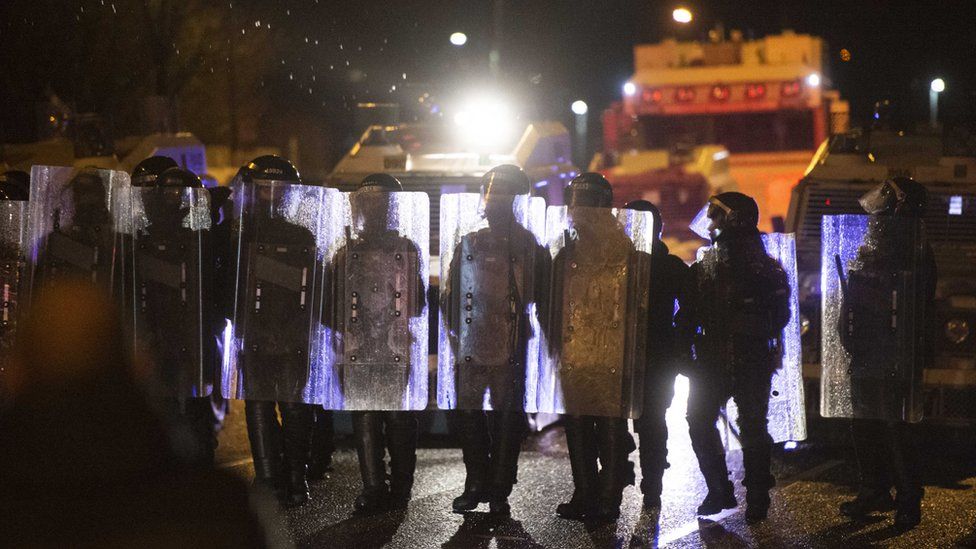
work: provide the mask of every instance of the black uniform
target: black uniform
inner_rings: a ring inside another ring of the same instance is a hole
[[[386,357],[362,357],[358,366],[345,366],[342,375],[343,398],[348,401],[368,402],[376,398],[385,410],[351,412],[354,434],[364,491],[354,502],[357,513],[374,513],[390,507],[405,508],[411,496],[416,462],[416,451],[419,425],[415,411],[388,411],[401,405],[409,386],[409,360],[390,363]],[[346,296],[344,285],[351,269],[371,268],[367,265],[349,265],[349,261],[355,261],[372,254],[386,258],[397,257],[407,265],[406,270],[415,288],[415,310],[406,311],[411,318],[422,315],[426,291],[417,262],[421,256],[416,244],[396,231],[386,229],[385,222],[389,212],[377,210],[357,212],[365,224],[364,230],[336,253],[329,283],[334,306],[331,321],[339,334],[349,337],[348,333],[356,329],[359,335],[377,342],[395,332],[402,321],[398,311],[396,317],[380,318],[373,306],[383,307],[389,296],[380,295],[375,303],[367,296]],[[402,187],[397,179],[384,174],[373,174],[364,179],[358,192],[385,193],[400,191]],[[397,386],[401,391],[384,391],[380,394],[369,394],[371,377],[384,387]],[[364,352],[370,355],[383,352],[381,344],[371,346],[368,342],[358,341],[365,344]],[[345,326],[348,311],[355,311],[357,326]],[[388,450],[390,457],[389,485],[384,455]],[[385,204],[384,200],[374,199],[373,205]],[[396,286],[391,279],[386,286]],[[358,318],[366,318],[367,322],[358,322]]]
[[[255,214],[241,235],[239,270],[252,269],[246,278],[241,272],[238,299],[246,307],[254,307],[256,312],[250,315],[248,325],[238,328],[245,331],[243,384],[245,388],[245,414],[257,481],[281,492],[286,490],[289,503],[299,505],[308,500],[307,468],[313,427],[313,406],[304,403],[302,392],[309,378],[308,343],[310,310],[321,305],[313,300],[310,308],[303,302],[303,289],[295,286],[302,280],[303,269],[314,265],[316,240],[310,230],[281,218],[268,215],[271,207],[263,193],[273,193],[259,181],[276,181],[288,184],[301,184],[298,172],[288,161],[278,157],[266,156],[254,160],[240,171],[239,177],[255,181]],[[273,242],[256,241],[273,234]],[[282,415],[279,424],[275,405]]]
[[[736,504],[725,460],[725,453],[716,424],[722,407],[731,396],[739,409],[739,425],[745,471],[743,485],[747,487],[747,521],[765,519],[769,504],[768,491],[776,482],[770,471],[771,438],[767,429],[767,415],[772,375],[780,364],[779,336],[790,318],[788,278],[781,265],[767,255],[757,226],[758,212],[752,199],[738,193],[723,193],[709,200],[723,203],[737,214],[719,211],[708,215],[718,227],[711,246],[700,260],[691,267],[689,307],[681,307],[679,322],[686,335],[693,334],[696,365],[691,373],[687,414],[692,444],[710,492],[698,510],[699,514],[713,514]]]
[[[637,447],[628,429],[625,406],[617,394],[617,402],[612,403],[585,387],[566,383],[563,387],[566,409],[603,408],[607,415],[567,415],[563,417],[575,490],[571,500],[557,506],[557,515],[573,520],[590,519],[612,521],[618,517],[624,488],[635,481],[633,465],[626,457]],[[575,239],[571,241],[553,258],[549,341],[562,341],[564,336],[557,327],[556,320],[564,315],[563,308],[573,303],[564,304],[564,285],[571,270],[576,268],[575,256],[577,247],[585,243],[593,251],[594,239],[600,239],[600,246],[626,256],[627,272],[632,274],[639,261],[632,242],[616,226],[616,221],[609,208],[612,201],[612,191],[609,183],[600,174],[584,173],[574,179],[566,189],[565,202],[569,207],[606,208],[606,225],[601,225],[596,217],[588,221],[589,230],[580,228]],[[629,275],[626,284],[631,285],[636,282]],[[633,320],[628,318],[623,321],[628,324]],[[616,276],[611,273],[604,273],[609,277]]]
[[[116,254],[116,235],[113,217],[106,204],[106,190],[98,172],[83,172],[76,175],[61,191],[65,199],[60,203],[73,205],[70,221],[67,220],[69,213],[59,206],[53,213],[53,231],[47,235],[36,268],[35,287],[48,285],[63,277],[83,279],[106,291],[107,295],[117,294],[121,289],[119,276],[123,262]]]
[[[451,415],[452,428],[461,446],[466,472],[464,493],[453,501],[453,509],[458,512],[472,510],[481,502],[488,502],[493,513],[509,513],[507,500],[517,479],[518,458],[528,423],[524,409],[527,348],[531,334],[531,306],[536,305],[544,313],[546,295],[550,260],[549,252],[537,243],[535,236],[515,220],[512,207],[515,196],[529,191],[529,180],[517,166],[503,165],[490,170],[482,180],[482,194],[489,226],[463,237],[453,253],[446,290],[442,295],[442,314],[447,320],[457,361],[454,366],[457,408]],[[474,334],[462,349],[458,341],[462,330]],[[482,411],[485,394],[490,396],[491,411]],[[477,304],[478,310],[469,313],[464,326],[461,318]],[[475,286],[469,296],[463,289],[464,285]],[[462,359],[462,353],[472,353]]]
[[[910,376],[919,376],[932,355],[933,310],[938,273],[931,248],[925,240],[921,219],[927,200],[927,192],[923,186],[907,178],[897,178],[883,184],[860,200],[867,211],[878,216],[869,225],[868,232],[849,272],[839,328],[842,344],[851,357],[851,367],[856,375],[862,369],[876,372],[887,365],[873,362],[883,359],[889,338],[893,305],[887,297],[900,290],[900,273],[917,278],[913,288],[916,295],[902,298],[901,312],[907,303],[914,303],[914,318],[901,318],[901,323],[917,325],[915,336],[921,339],[919,360]],[[860,476],[860,489],[856,498],[841,505],[842,514],[858,517],[877,510],[889,510],[892,506],[890,490],[895,487],[896,525],[903,528],[915,527],[921,520],[920,502],[923,496],[915,425],[893,419],[869,419],[857,418],[852,420],[852,432]],[[868,415],[882,413],[885,418],[901,417],[906,380],[902,377],[879,379],[877,375],[867,374],[862,380],[852,376],[851,397],[856,416],[860,407],[865,407]],[[920,262],[915,254],[920,244],[922,252]]]
[[[690,268],[678,257],[670,254],[668,247],[659,239],[663,225],[658,208],[646,200],[636,200],[627,204],[624,208],[652,212],[655,220],[654,233],[656,237],[652,254],[650,291],[648,311],[648,348],[644,380],[643,405],[641,417],[633,422],[639,437],[639,452],[642,475],[641,490],[646,508],[659,507],[663,488],[662,481],[664,470],[670,466],[667,460],[667,432],[666,413],[673,399],[675,378],[679,371],[680,363],[688,354],[688,349],[678,349],[681,338],[677,337],[674,321],[677,310],[686,300],[685,293]]]
[[[189,211],[182,207],[184,188],[201,188],[200,180],[192,173],[173,167],[160,174],[149,191],[132,190],[140,193],[149,226],[138,231],[132,244],[135,261],[131,276],[135,283],[133,307],[138,338],[152,357],[156,373],[164,391],[164,401],[177,426],[190,432],[189,443],[180,446],[186,457],[204,467],[212,466],[216,441],[209,396],[214,380],[215,341],[210,335],[213,294],[212,247],[209,230],[196,230],[182,225]]]
[[[679,367],[679,355],[674,330],[674,316],[677,306],[684,302],[684,291],[690,268],[678,257],[670,254],[667,246],[662,241],[656,241],[653,252],[648,330],[649,334],[648,355],[644,377],[644,401],[642,415],[634,423],[640,444],[640,464],[643,477],[640,488],[644,496],[645,506],[651,507],[660,506],[663,472],[669,465],[667,461],[667,433],[666,413],[674,396],[674,386]]]

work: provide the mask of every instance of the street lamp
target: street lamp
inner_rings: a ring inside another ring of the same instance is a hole
[[[626,96],[633,96],[637,90],[636,85],[632,82],[626,82],[623,86],[623,91]]]
[[[465,33],[461,32],[455,32],[450,35],[450,41],[452,45],[459,47],[465,45],[467,41],[467,37]]]
[[[571,110],[574,114],[575,122],[575,140],[576,148],[575,155],[578,165],[582,166],[586,164],[587,138],[588,131],[587,126],[587,118],[588,106],[584,100],[576,100],[571,105]]]
[[[686,24],[690,23],[693,19],[693,14],[688,8],[684,7],[679,7],[673,10],[672,15],[674,21],[681,24]]]
[[[930,85],[929,101],[930,111],[930,125],[933,127],[937,126],[938,112],[938,103],[939,95],[946,90],[946,82],[941,78],[935,78]]]

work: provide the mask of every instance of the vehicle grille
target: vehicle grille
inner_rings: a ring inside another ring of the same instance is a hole
[[[927,234],[941,275],[960,275],[976,273],[976,189],[963,191],[946,185],[930,185],[929,190],[929,203],[925,219]],[[788,229],[797,233],[797,246],[799,269],[804,272],[819,272],[821,251],[821,223],[823,215],[852,214],[864,214],[857,199],[878,183],[870,182],[840,183],[806,180],[793,192],[801,194],[800,202],[794,216],[789,220]],[[963,215],[949,215],[951,197],[960,197]]]

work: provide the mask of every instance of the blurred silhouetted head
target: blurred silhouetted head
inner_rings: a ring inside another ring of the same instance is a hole
[[[66,281],[44,289],[35,300],[27,318],[19,329],[18,340],[8,374],[14,400],[19,393],[42,391],[51,393],[70,392],[72,388],[106,377],[122,379],[133,377],[132,363],[126,353],[121,325],[116,308],[98,289],[82,281]]]

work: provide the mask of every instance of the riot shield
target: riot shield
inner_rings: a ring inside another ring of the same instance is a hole
[[[822,345],[821,414],[825,417],[842,417],[919,422],[922,418],[922,376],[924,364],[925,324],[927,296],[934,281],[926,281],[924,225],[918,220],[887,216],[839,215],[824,217],[822,223]]]
[[[249,182],[236,185],[234,189],[235,210],[232,239],[237,250],[236,288],[232,334],[225,343],[225,358],[222,379],[222,394],[229,398],[314,403],[319,403],[326,376],[323,345],[329,341],[322,320],[324,282],[323,277],[329,250],[339,236],[337,218],[330,215],[330,203],[338,199],[338,190],[281,182]]]
[[[344,244],[336,253],[330,277],[334,299],[331,324],[335,330],[335,359],[324,405],[327,409],[350,410],[420,410],[426,408],[428,396],[428,319],[427,300],[429,253],[429,199],[426,193],[364,190],[346,194],[348,213]]]
[[[207,396],[212,392],[214,343],[209,333],[212,309],[209,304],[213,298],[213,263],[210,233],[209,193],[201,188],[152,187],[131,189],[134,237],[130,250],[133,294],[133,330],[136,346],[149,359],[157,378],[167,395],[178,398]]]
[[[549,256],[544,246],[545,201],[541,197],[531,198],[527,195],[512,197],[511,205],[486,212],[479,193],[442,194],[440,208],[440,294],[438,379],[437,394],[438,406],[443,409],[522,410],[536,412],[541,337],[540,300],[546,299]]]
[[[0,312],[0,404],[6,394],[6,370],[10,352],[16,337],[20,311],[20,295],[25,273],[27,245],[28,213],[28,201],[0,200],[0,278],[2,305]]]
[[[802,355],[800,335],[800,318],[795,239],[794,234],[772,233],[761,236],[768,256],[780,263],[787,275],[790,288],[790,319],[778,340],[780,363],[779,367],[772,376],[767,417],[768,421],[768,431],[774,442],[806,440],[806,422],[804,392],[802,374]],[[726,405],[726,417],[729,425],[737,425],[738,411],[734,401],[730,399]]]
[[[651,213],[623,209],[550,207],[547,212],[547,238],[553,259],[547,351],[538,392],[540,412],[632,418],[640,417],[642,403],[643,373],[646,353],[651,251],[653,243],[653,217]]]
[[[62,277],[86,280],[103,289],[114,298],[121,300],[124,289],[123,271],[125,262],[120,252],[120,234],[131,232],[131,212],[129,201],[129,176],[125,172],[97,169],[78,170],[66,167],[34,166],[31,171],[30,218],[31,265],[30,288],[31,294]]]

